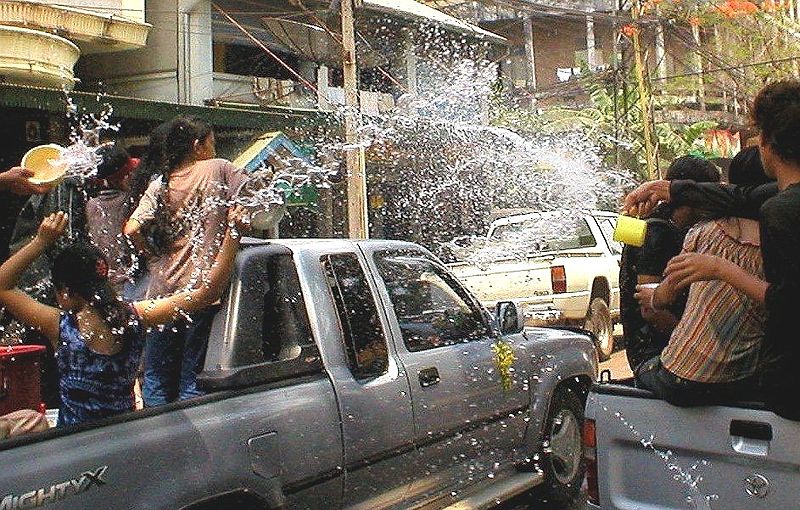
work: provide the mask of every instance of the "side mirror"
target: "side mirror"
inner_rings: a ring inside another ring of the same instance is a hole
[[[501,334],[513,334],[521,332],[524,327],[524,321],[518,312],[516,305],[512,302],[508,301],[509,302],[498,302],[495,311],[495,317]]]

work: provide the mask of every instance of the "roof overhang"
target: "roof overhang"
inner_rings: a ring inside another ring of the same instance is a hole
[[[152,25],[128,19],[112,12],[99,12],[88,9],[17,0],[0,0],[0,25],[14,26],[40,30],[59,35],[78,44],[83,53],[95,53],[140,48],[145,46]]]
[[[507,44],[507,40],[503,37],[494,33],[447,14],[434,8],[414,0],[363,0],[363,10],[378,12],[403,18],[410,21],[426,23],[440,26],[448,30],[482,39],[496,43]]]

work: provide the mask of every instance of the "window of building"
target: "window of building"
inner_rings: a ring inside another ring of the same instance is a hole
[[[388,370],[388,354],[386,338],[373,294],[361,265],[356,255],[352,253],[325,255],[321,260],[327,276],[328,284],[334,299],[351,370],[355,377],[361,379],[379,376]]]
[[[486,337],[490,334],[480,308],[457,282],[445,270],[421,253],[410,251],[389,250],[376,253],[375,258],[379,273],[387,288],[407,349],[412,352],[439,347]]]
[[[234,44],[216,43],[214,50],[214,71],[244,76],[267,77],[283,80],[295,80],[296,78],[284,67],[258,47],[242,44]],[[274,51],[281,59],[294,69],[298,67],[299,61],[298,57],[292,54]]]

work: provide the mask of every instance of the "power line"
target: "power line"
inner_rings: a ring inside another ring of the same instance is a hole
[[[791,62],[796,60],[800,60],[800,55],[776,59],[774,59],[752,63],[701,71],[685,73],[663,77],[664,78],[652,78],[651,81],[659,81],[680,78],[717,73],[744,69],[748,68],[781,63]]]

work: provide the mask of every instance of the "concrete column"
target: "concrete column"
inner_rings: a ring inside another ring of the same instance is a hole
[[[202,105],[205,100],[213,97],[213,60],[211,12],[211,0],[179,0],[177,12],[177,68],[178,102],[187,104]]]
[[[598,64],[596,52],[596,45],[594,27],[594,21],[593,17],[590,13],[586,18],[586,31],[587,53],[587,61],[590,71],[594,71]]]
[[[416,53],[416,47],[413,34],[411,31],[407,31],[404,40],[404,56],[406,75],[406,84],[407,92],[416,95],[418,91],[417,69],[418,61]]]
[[[533,22],[532,17],[528,16],[524,18],[524,24],[525,48],[527,60],[527,74],[528,87],[531,89],[536,89],[537,85],[535,59],[535,51],[533,29]]]
[[[697,47],[695,53],[695,57],[696,63],[695,67],[697,72],[697,82],[699,98],[699,102],[701,111],[706,111],[705,96],[705,86],[704,77],[702,73],[704,69],[702,53],[701,49],[702,43],[700,27],[694,24],[692,27],[692,31],[695,43]]]
[[[323,64],[318,67],[317,70],[316,84],[318,93],[317,94],[318,107],[322,110],[330,110],[331,106],[329,100],[328,90],[329,86],[329,70],[327,66]]]
[[[664,80],[667,76],[666,46],[664,29],[662,23],[656,23],[656,53],[655,51],[658,77],[662,79],[661,84],[662,88],[666,83]]]

